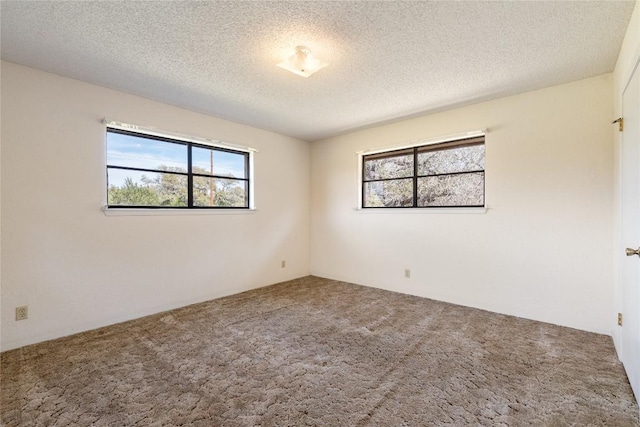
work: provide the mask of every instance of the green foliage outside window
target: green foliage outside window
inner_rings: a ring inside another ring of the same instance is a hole
[[[126,131],[109,130],[107,136],[107,168],[108,186],[107,191],[109,207],[133,207],[202,208],[208,207],[247,208],[249,204],[248,199],[248,153],[161,139],[154,138]],[[189,207],[190,196],[193,201]]]

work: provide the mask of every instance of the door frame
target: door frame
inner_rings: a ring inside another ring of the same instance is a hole
[[[618,151],[617,185],[618,197],[618,230],[614,254],[617,262],[615,266],[616,270],[617,286],[616,304],[619,309],[617,313],[622,313],[622,328],[617,328],[618,341],[616,345],[618,357],[624,364],[625,360],[631,366],[624,366],[628,376],[634,374],[629,380],[637,401],[640,401],[640,371],[640,360],[631,361],[629,358],[638,352],[638,348],[630,350],[625,348],[625,331],[624,318],[626,313],[630,311],[636,314],[640,311],[640,298],[636,301],[625,300],[636,295],[632,292],[631,296],[623,294],[630,284],[623,282],[624,276],[623,272],[628,266],[630,261],[634,264],[633,268],[640,269],[640,265],[636,264],[636,259],[628,260],[624,253],[625,247],[640,245],[640,236],[635,236],[633,240],[629,240],[625,233],[629,231],[624,229],[624,223],[625,201],[634,205],[640,201],[635,199],[631,200],[624,196],[624,180],[630,178],[624,174],[628,171],[629,162],[623,159],[625,142],[637,144],[637,148],[632,150],[631,154],[638,157],[632,160],[631,169],[640,168],[640,158],[635,151],[640,149],[640,132],[637,136],[625,133],[626,129],[621,130],[616,126],[618,134],[618,143],[616,147]],[[624,119],[631,118],[628,111],[624,110],[626,96],[637,96],[633,93],[626,94],[628,90],[635,91],[636,87],[631,84],[634,79],[640,80],[640,57],[636,57],[632,64],[631,71],[616,97],[621,109],[620,117]],[[634,122],[640,121],[640,98],[634,100],[639,104],[635,110],[638,117],[633,116]],[[638,324],[630,330],[637,332]],[[631,286],[640,286],[640,282],[636,284],[632,283]],[[640,179],[640,176],[634,175],[633,179]],[[620,128],[627,127],[620,123]],[[636,196],[640,199],[640,191]],[[631,320],[638,317],[632,316]],[[640,84],[636,81],[634,85]],[[634,136],[639,140],[635,141]]]
[[[613,265],[614,269],[614,313],[612,313],[612,322],[614,327],[612,336],[619,360],[622,360],[623,351],[622,330],[616,323],[618,313],[622,313],[623,303],[622,264],[624,257],[620,252],[623,240],[622,231],[622,165],[622,152],[623,132],[619,132],[617,124],[613,127],[614,137],[615,184],[614,191],[614,261]],[[614,120],[623,116],[623,95],[628,88],[635,73],[640,73],[640,38],[631,36],[633,45],[631,55],[620,55],[628,58],[624,63],[618,63],[614,74]],[[640,402],[640,390],[634,390],[636,396]],[[619,77],[615,75],[619,71],[618,67],[621,67]]]

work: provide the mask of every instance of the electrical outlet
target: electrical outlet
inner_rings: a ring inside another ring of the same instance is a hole
[[[283,260],[281,262],[281,268],[286,268],[286,262],[287,261]]]
[[[16,307],[16,321],[28,319],[28,306],[19,306],[21,307]]]
[[[411,276],[411,274],[410,269],[405,269],[405,273],[404,271],[405,278],[410,278]]]

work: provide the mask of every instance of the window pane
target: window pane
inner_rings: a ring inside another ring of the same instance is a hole
[[[418,206],[484,206],[484,172],[479,173],[474,173],[418,178]]]
[[[427,151],[421,151],[419,148],[418,157],[418,175],[425,176],[423,175],[445,174],[449,173],[473,171],[483,171],[485,166],[485,145],[475,145],[473,146],[465,146],[441,150]]]
[[[113,206],[155,206],[176,207],[187,206],[187,176],[165,173],[154,173],[108,168],[108,205]]]
[[[401,178],[413,176],[414,161],[413,154],[405,154],[397,156],[370,159],[364,158],[364,166],[365,170],[364,179],[366,180],[370,180],[394,178]]]
[[[247,182],[238,180],[215,178],[196,177],[193,178],[193,187],[194,206],[201,207],[248,207],[247,190]]]
[[[365,194],[364,203],[364,207],[404,207],[413,205],[413,179],[402,179],[400,180],[378,181],[365,183],[364,190]]]
[[[198,147],[192,147],[192,157],[193,173],[204,174],[242,178],[247,178],[246,166],[246,154],[234,153]]]
[[[111,132],[107,132],[107,164],[111,166],[122,166],[136,168],[166,170],[187,172],[187,146],[182,144],[166,142],[153,139]]]

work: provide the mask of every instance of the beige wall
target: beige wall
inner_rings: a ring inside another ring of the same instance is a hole
[[[614,113],[610,118],[614,119],[622,116],[622,94],[635,68],[640,60],[640,1],[636,1],[636,5],[629,23],[613,75],[613,97]],[[622,299],[620,287],[620,277],[619,270],[624,248],[620,240],[620,172],[619,168],[620,162],[620,149],[622,141],[622,135],[618,130],[617,126],[610,126],[614,141],[613,145],[614,149],[614,225],[613,243],[614,249],[614,312],[612,316],[622,311]],[[621,330],[615,327],[613,336],[617,349],[620,350]]]
[[[451,302],[592,331],[611,333],[614,327],[612,286],[613,156],[610,118],[612,114],[612,74],[593,78],[374,128],[312,143],[311,156],[311,270],[313,274]],[[484,128],[489,129],[486,139],[486,200],[489,210],[483,214],[440,213],[432,211],[357,211],[358,171],[356,152]],[[411,268],[411,279],[404,278],[404,271]]]
[[[8,349],[302,276],[309,274],[309,143],[9,63],[2,62],[1,180],[2,184],[1,349]],[[103,117],[258,148],[255,158],[256,212],[241,214],[106,217],[101,210],[106,198],[105,153]],[[29,320],[14,321],[15,306],[29,305]],[[287,269],[280,269],[281,260],[287,260]]]
[[[2,184],[1,349],[9,349],[305,275],[319,275],[609,334],[614,329],[613,274],[613,135],[611,131],[613,75],[607,75],[365,130],[310,144],[283,136],[8,63],[2,62],[1,180]],[[256,163],[256,213],[175,216],[107,217],[100,210],[105,197],[104,117],[258,148]],[[356,211],[358,173],[356,152],[487,127],[487,210],[486,214]],[[15,322],[14,308],[28,304],[31,318]],[[403,278],[405,268],[411,268],[412,278]],[[287,269],[279,268],[282,259],[287,259]]]

